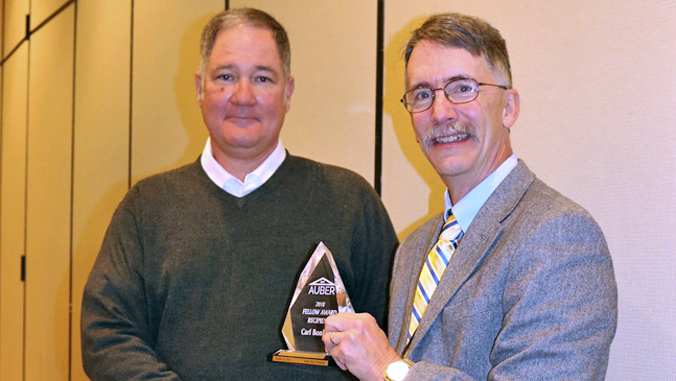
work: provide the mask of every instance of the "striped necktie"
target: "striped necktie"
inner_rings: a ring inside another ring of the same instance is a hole
[[[407,337],[407,345],[416,331],[429,302],[463,234],[462,230],[460,226],[453,215],[449,214],[448,218],[442,228],[437,242],[430,252],[424,265],[421,271],[415,294],[413,309]]]

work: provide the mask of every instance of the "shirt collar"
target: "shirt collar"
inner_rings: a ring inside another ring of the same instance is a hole
[[[269,180],[283,162],[286,156],[286,152],[280,138],[275,149],[265,160],[262,164],[253,171],[246,175],[243,182],[236,178],[222,167],[214,158],[211,146],[211,139],[208,138],[201,156],[201,164],[204,170],[213,183],[230,194],[237,197],[242,197],[252,192]]]
[[[444,221],[448,218],[449,212],[451,211],[464,232],[466,232],[474,218],[490,196],[500,184],[516,166],[518,162],[516,155],[512,154],[492,173],[454,205],[452,205],[448,188],[445,193],[445,206]]]

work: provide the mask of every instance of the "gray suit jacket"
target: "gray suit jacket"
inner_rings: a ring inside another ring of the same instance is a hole
[[[517,166],[491,195],[465,233],[428,306],[408,351],[408,357],[415,363],[405,380],[604,380],[610,345],[615,333],[617,320],[617,292],[612,263],[604,237],[599,227],[585,210],[538,180],[520,160]],[[435,243],[442,225],[442,215],[437,215],[407,237],[397,251],[392,277],[389,323],[389,339],[400,355],[404,352],[416,283],[426,257]]]

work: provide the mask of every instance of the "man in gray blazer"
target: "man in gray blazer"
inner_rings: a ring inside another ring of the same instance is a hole
[[[389,313],[389,340],[368,314],[337,314],[327,319],[323,338],[328,351],[340,366],[363,380],[603,380],[617,321],[617,292],[612,263],[602,231],[589,214],[582,208],[543,183],[513,154],[508,133],[519,113],[519,94],[512,86],[510,66],[505,42],[497,30],[482,20],[458,14],[434,15],[415,31],[406,49],[406,92],[402,100],[410,114],[418,143],[447,186],[445,212],[431,219],[404,240],[397,253],[393,269]]]

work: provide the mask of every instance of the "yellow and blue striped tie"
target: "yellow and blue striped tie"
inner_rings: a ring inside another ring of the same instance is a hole
[[[421,272],[415,295],[412,316],[407,337],[407,345],[416,331],[429,302],[453,254],[456,249],[463,234],[462,230],[460,226],[453,215],[449,214],[448,218],[442,228],[437,242],[430,252]]]

